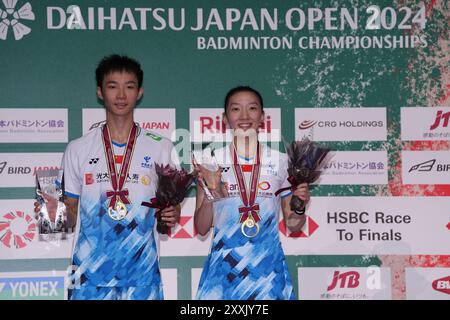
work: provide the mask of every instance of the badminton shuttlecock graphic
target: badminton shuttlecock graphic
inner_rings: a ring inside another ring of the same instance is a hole
[[[19,22],[15,19],[11,22],[11,25],[13,29],[14,36],[16,40],[19,40],[23,38],[23,36],[29,34],[31,31],[32,30],[28,27]]]
[[[27,3],[21,7],[18,11],[14,12],[14,14],[13,15],[15,19],[34,20],[35,18],[33,11],[32,13],[32,8],[30,4],[31,3]]]
[[[12,14],[14,11],[16,4],[18,0],[4,0],[2,1],[5,7],[6,11],[8,14]]]
[[[17,10],[15,10],[16,5],[18,0],[2,0],[5,9],[0,9],[0,40],[6,40],[8,34],[8,30],[10,26],[12,27],[15,40],[21,40],[23,37],[31,32],[32,29],[20,22],[20,20],[34,20],[35,16],[32,10],[31,4],[28,2],[21,7]]]
[[[7,17],[8,13],[5,11],[1,9],[0,10],[0,19],[5,19]]]
[[[5,20],[0,21],[0,38],[1,40],[5,40],[7,36],[8,28],[10,24],[10,21],[7,19],[3,19]]]

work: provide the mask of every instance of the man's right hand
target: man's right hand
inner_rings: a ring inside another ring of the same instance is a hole
[[[52,222],[55,220],[58,207],[58,200],[44,193],[42,195],[44,199],[49,218]],[[35,202],[34,205],[35,206],[34,210],[36,214],[36,218],[38,218],[38,215],[42,208],[42,204],[38,202]]]

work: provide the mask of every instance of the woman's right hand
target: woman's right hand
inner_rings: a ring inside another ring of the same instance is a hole
[[[201,181],[205,183],[208,188],[212,191],[219,189],[219,188],[221,184],[221,171],[219,167],[218,170],[214,171],[209,170],[200,165],[199,166],[198,177],[199,177]]]
[[[219,189],[221,185],[222,176],[220,166],[216,171],[212,171],[197,163],[194,157],[192,157],[192,161],[197,178],[199,182],[202,187],[206,187],[212,191]]]

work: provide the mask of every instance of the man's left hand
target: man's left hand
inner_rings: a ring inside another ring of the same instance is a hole
[[[175,207],[174,206],[170,206],[160,211],[159,216],[160,214],[160,219],[166,226],[170,228],[175,227],[176,223],[178,223],[180,219],[180,213],[179,206]]]

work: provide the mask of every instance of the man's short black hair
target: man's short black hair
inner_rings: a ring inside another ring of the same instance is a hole
[[[256,95],[258,98],[260,102],[261,109],[263,110],[263,99],[261,95],[258,91],[254,89],[249,86],[238,86],[229,90],[225,98],[224,104],[224,108],[225,112],[226,113],[229,100],[234,94],[241,92],[250,92]]]
[[[114,55],[107,56],[102,59],[98,65],[96,71],[96,78],[97,86],[101,88],[104,79],[106,75],[112,72],[127,72],[135,74],[138,80],[138,87],[141,88],[143,81],[143,71],[138,61],[123,55],[113,54]]]

